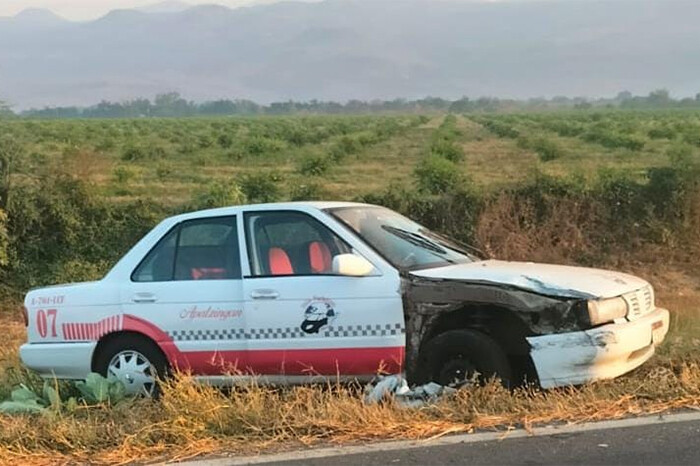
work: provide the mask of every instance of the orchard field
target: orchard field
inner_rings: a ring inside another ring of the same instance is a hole
[[[7,339],[0,352],[0,400],[21,382],[40,390],[41,383],[20,367],[16,349],[24,337],[18,309],[22,294],[32,286],[99,278],[141,236],[165,216],[188,210],[251,202],[316,199],[365,201],[389,206],[433,228],[472,244],[491,257],[607,267],[638,274],[654,283],[659,304],[672,310],[671,334],[654,361],[625,378],[573,391],[507,393],[490,386],[464,393],[434,409],[411,414],[391,406],[365,407],[348,389],[271,391],[259,388],[227,394],[192,385],[186,378],[176,382],[157,408],[148,400],[133,401],[140,406],[85,406],[36,419],[0,415],[0,457],[44,462],[49,458],[105,462],[180,457],[221,449],[249,452],[276,446],[310,445],[332,437],[341,442],[374,438],[427,437],[476,428],[558,420],[596,419],[700,405],[700,113],[691,111],[579,111],[570,113],[341,116],[101,120],[0,120],[0,295],[0,329]],[[187,404],[208,407],[194,414]],[[130,409],[141,409],[142,417],[129,416]],[[285,418],[266,415],[268,409]]]

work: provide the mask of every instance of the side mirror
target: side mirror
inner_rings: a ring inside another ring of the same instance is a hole
[[[342,254],[334,257],[332,263],[332,269],[335,274],[346,276],[361,277],[370,275],[374,271],[374,266],[367,260],[363,257],[353,254]]]

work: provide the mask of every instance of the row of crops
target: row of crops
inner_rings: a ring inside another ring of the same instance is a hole
[[[610,149],[641,151],[652,141],[664,141],[700,147],[700,113],[684,112],[610,112],[606,113],[575,113],[568,114],[554,113],[488,116],[471,117],[499,138],[509,138],[517,140],[522,147],[531,148],[541,155],[543,162],[560,157],[550,137],[573,138],[589,144],[594,144]],[[542,134],[544,138],[550,136],[549,142],[542,138],[538,141],[527,141],[532,134]]]

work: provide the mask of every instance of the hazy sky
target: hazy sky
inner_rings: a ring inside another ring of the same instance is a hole
[[[27,8],[46,8],[66,18],[74,20],[82,20],[96,18],[113,9],[142,7],[163,2],[159,0],[0,0],[0,16],[12,16]],[[232,7],[264,3],[273,3],[277,0],[183,0],[182,3],[195,4],[222,4]]]
[[[162,3],[168,3],[161,0],[0,0],[0,16],[12,16],[28,8],[41,8],[48,9],[65,18],[73,20],[85,20],[97,18],[114,9],[137,8]],[[194,5],[201,4],[219,4],[234,7],[277,2],[282,0],[175,0],[176,2]],[[479,2],[520,1],[533,1],[531,0],[450,0],[452,1]],[[299,1],[314,2],[323,0],[294,0]],[[550,0],[554,1],[572,1],[570,0]]]

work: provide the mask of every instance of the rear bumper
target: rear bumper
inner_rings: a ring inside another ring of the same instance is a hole
[[[541,336],[527,338],[531,348],[531,356],[536,368],[541,386],[547,388],[570,385],[578,385],[597,380],[614,378],[637,368],[653,355],[656,347],[663,341],[669,329],[669,311],[657,307],[655,311],[634,321],[606,325],[586,331]]]
[[[97,342],[81,342],[79,343],[43,343],[25,344],[20,347],[20,358],[27,367],[37,372],[43,377],[54,377],[60,379],[84,379],[91,371],[92,356]]]

